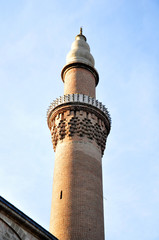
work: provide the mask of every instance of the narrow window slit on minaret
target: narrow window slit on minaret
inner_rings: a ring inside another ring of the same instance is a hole
[[[62,199],[62,190],[60,193],[60,199]]]

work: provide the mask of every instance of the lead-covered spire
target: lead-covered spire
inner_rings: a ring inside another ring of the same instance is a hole
[[[82,28],[80,28],[80,33],[75,37],[75,41],[72,44],[70,52],[67,55],[66,60],[66,64],[62,70],[61,75],[63,81],[65,82],[64,77],[65,79],[65,73],[69,70],[73,68],[82,68],[86,69],[94,75],[96,86],[98,84],[99,78],[98,73],[94,66],[95,66],[95,62],[93,57],[91,53],[90,52],[90,48],[87,42],[87,40],[85,36],[83,35]]]
[[[72,44],[71,49],[66,58],[66,64],[75,63],[83,63],[88,65],[92,67],[94,67],[95,61],[94,63],[94,59],[91,53],[90,52],[90,48],[87,42],[86,38],[83,34],[82,32],[82,28],[80,28],[80,34],[78,34],[75,38],[75,40]]]

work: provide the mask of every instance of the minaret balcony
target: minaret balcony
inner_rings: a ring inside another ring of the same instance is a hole
[[[56,108],[64,104],[71,103],[69,104],[73,103],[77,104],[81,103],[86,104],[91,106],[89,107],[93,107],[98,109],[105,115],[108,120],[111,126],[111,118],[109,113],[106,107],[100,102],[94,98],[91,97],[83,94],[78,94],[78,93],[76,94],[70,94],[61,96],[55,100],[51,103],[47,112],[47,118],[48,120],[51,114],[54,110]]]

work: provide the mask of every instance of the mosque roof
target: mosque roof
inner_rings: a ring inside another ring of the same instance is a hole
[[[22,227],[29,230],[36,235],[41,239],[46,240],[56,240],[58,239],[33,220],[21,211],[9,202],[7,200],[0,196],[0,211],[3,212],[11,218],[15,220]]]

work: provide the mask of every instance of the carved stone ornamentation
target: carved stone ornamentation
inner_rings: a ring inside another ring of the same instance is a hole
[[[89,119],[85,117],[83,118],[75,116],[70,117],[72,118],[60,120],[61,121],[56,122],[55,120],[54,123],[51,129],[52,140],[54,151],[56,148],[56,144],[57,146],[58,141],[62,140],[67,137],[71,137],[73,138],[74,136],[83,137],[87,137],[88,139],[93,141],[94,140],[101,149],[102,154],[103,154],[105,147],[107,135],[107,131],[105,127],[100,126],[98,123],[94,123]]]
[[[83,94],[68,94],[56,99],[50,106],[47,113],[47,117],[48,125],[51,131],[53,146],[55,152],[58,141],[65,139],[67,137],[87,137],[91,141],[95,141],[101,149],[102,154],[103,154],[105,147],[107,135],[108,135],[110,130],[111,124],[111,119],[108,111],[103,104],[94,98],[88,96]],[[69,111],[73,111],[73,116],[69,116]],[[76,112],[80,112],[83,113],[77,116]],[[63,116],[60,120],[57,116]],[[90,113],[91,117],[87,117]],[[93,119],[93,115],[95,116],[95,120]]]

